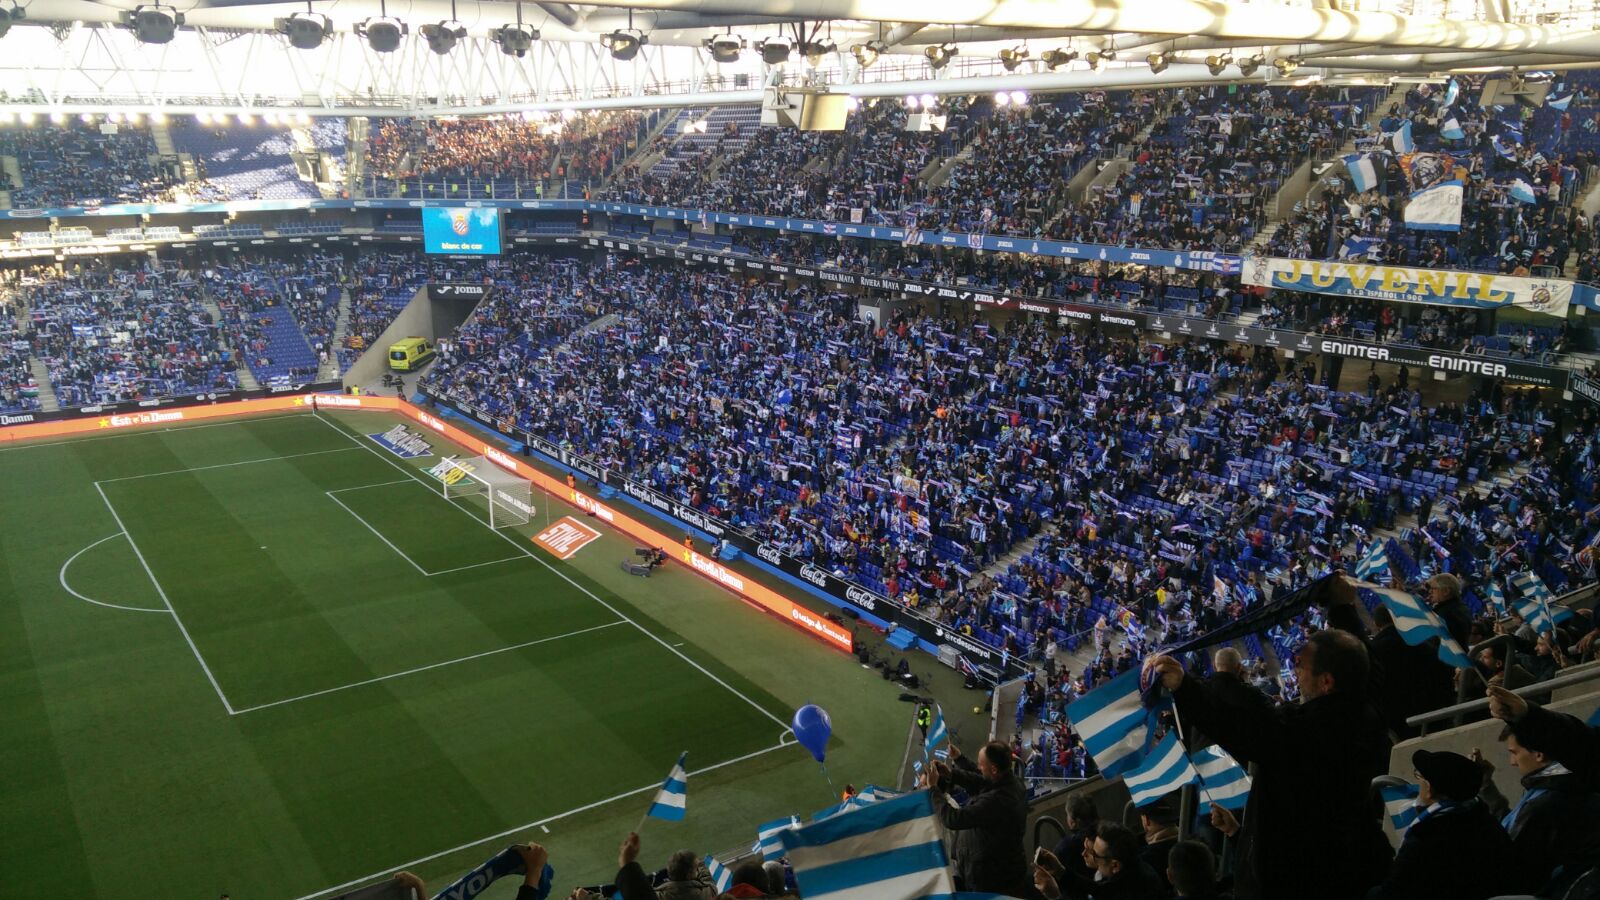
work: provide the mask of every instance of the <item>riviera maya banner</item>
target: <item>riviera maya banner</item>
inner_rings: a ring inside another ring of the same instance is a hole
[[[1248,284],[1313,293],[1473,308],[1500,308],[1513,306],[1553,316],[1565,316],[1573,296],[1573,283],[1558,279],[1515,277],[1501,274],[1420,269],[1350,261],[1321,261],[1251,256],[1246,259],[1241,280]]]

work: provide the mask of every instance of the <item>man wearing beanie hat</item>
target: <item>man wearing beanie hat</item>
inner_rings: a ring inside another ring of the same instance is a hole
[[[1388,878],[1368,895],[1368,900],[1428,900],[1481,900],[1512,891],[1512,842],[1477,795],[1484,780],[1483,768],[1468,758],[1454,752],[1417,750],[1412,756],[1422,811],[1406,832]]]

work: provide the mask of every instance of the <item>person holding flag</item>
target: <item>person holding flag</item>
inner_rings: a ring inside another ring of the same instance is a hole
[[[952,852],[958,890],[989,892],[1015,897],[1032,896],[1030,869],[1024,850],[1028,811],[1027,790],[1014,771],[1011,745],[1001,741],[990,741],[980,749],[976,766],[951,741],[949,754],[954,766],[936,759],[922,769],[925,783],[930,790],[934,810],[946,828],[956,833]],[[970,797],[964,806],[952,805],[946,791],[959,787]]]
[[[1370,665],[1365,630],[1355,608],[1355,590],[1341,578],[1329,578],[1320,587],[1330,629],[1314,632],[1294,656],[1294,668],[1303,701],[1298,705],[1264,708],[1256,698],[1239,696],[1241,685],[1231,678],[1208,685],[1186,674],[1179,660],[1163,655],[1147,659],[1143,673],[1173,695],[1181,726],[1201,730],[1242,765],[1257,765],[1240,828],[1236,895],[1241,900],[1293,897],[1309,900],[1353,900],[1386,877],[1393,852],[1366,800],[1372,779],[1387,772],[1391,744],[1383,720],[1369,698]]]

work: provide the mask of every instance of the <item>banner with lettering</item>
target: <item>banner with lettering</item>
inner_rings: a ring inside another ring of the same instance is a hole
[[[1550,278],[1529,278],[1489,273],[1420,269],[1352,261],[1321,261],[1253,256],[1246,258],[1242,279],[1248,284],[1314,293],[1438,305],[1491,309],[1512,306],[1549,315],[1564,317],[1573,300],[1573,282]]]

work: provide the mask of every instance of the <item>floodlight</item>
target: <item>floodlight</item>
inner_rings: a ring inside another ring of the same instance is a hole
[[[1170,63],[1170,57],[1168,53],[1159,51],[1148,54],[1146,60],[1153,75],[1157,74],[1167,69]]]
[[[437,23],[422,24],[419,30],[431,51],[441,56],[449,54],[460,40],[467,36],[467,30],[459,21],[448,20]]]
[[[607,48],[614,59],[621,61],[633,60],[638,54],[643,44],[647,43],[647,37],[639,30],[619,30],[601,36],[600,43]]]
[[[1226,67],[1233,63],[1233,58],[1231,54],[1225,53],[1220,55],[1211,55],[1206,57],[1205,63],[1211,75],[1218,76],[1222,74]]]
[[[810,65],[815,66],[819,65],[825,56],[837,51],[837,46],[832,40],[825,40],[820,42],[805,42],[800,45],[800,51]]]
[[[1291,76],[1298,69],[1299,61],[1292,58],[1284,57],[1280,57],[1273,60],[1273,65],[1280,76],[1285,77]]]
[[[781,36],[764,39],[756,44],[756,49],[761,55],[764,63],[768,65],[777,65],[787,62],[793,48],[792,42],[788,38]]]
[[[288,17],[275,19],[275,28],[277,32],[286,36],[291,46],[297,49],[306,50],[317,49],[327,37],[333,33],[333,24],[327,16],[310,12],[308,3],[308,11],[303,13],[295,13]]]
[[[383,16],[369,18],[356,24],[354,29],[356,34],[365,38],[373,51],[380,53],[391,53],[398,49],[402,38],[410,32],[408,26],[396,18]]]
[[[9,30],[13,21],[24,19],[26,14],[25,9],[20,6],[16,5],[16,0],[12,0],[12,7],[9,11],[0,12],[0,37],[3,37]]]
[[[904,105],[909,109],[914,110],[918,108],[919,102],[917,95],[906,95],[903,100]]]
[[[1010,92],[1010,101],[1012,106],[1022,106],[1027,104],[1030,98],[1027,92],[1020,90],[1014,90]]]
[[[1020,46],[999,51],[998,57],[1007,71],[1015,71],[1018,66],[1029,57],[1030,53],[1026,47]]]
[[[742,52],[747,46],[746,40],[734,35],[730,33],[709,38],[704,41],[704,46],[709,52],[714,62],[721,63],[732,63],[738,61]]]
[[[508,24],[490,32],[490,40],[498,45],[503,54],[517,58],[525,57],[534,42],[540,39],[540,32],[533,27],[521,24]]]
[[[1253,75],[1264,62],[1264,58],[1258,53],[1238,62],[1238,68],[1241,75],[1247,77]]]
[[[930,94],[921,94],[919,100],[921,107],[926,110],[930,110],[934,108],[939,101],[938,98]]]
[[[1098,70],[1102,60],[1104,58],[1100,52],[1096,51],[1092,51],[1083,56],[1090,70]]]
[[[851,51],[860,68],[868,68],[873,65],[887,48],[881,41],[871,41],[854,46]]]
[[[1040,58],[1050,70],[1054,70],[1071,62],[1077,58],[1079,54],[1074,50],[1053,49],[1043,53]]]
[[[1009,92],[1003,91],[998,91],[994,96],[993,100],[996,107],[1004,107],[1010,105],[1010,96]]]
[[[122,12],[122,23],[130,29],[141,43],[156,44],[166,44],[171,42],[178,27],[184,23],[184,16],[173,7],[156,4],[139,6],[131,11]]]
[[[947,44],[931,45],[924,49],[924,55],[933,70],[942,70],[959,51],[957,47],[951,44]]]

